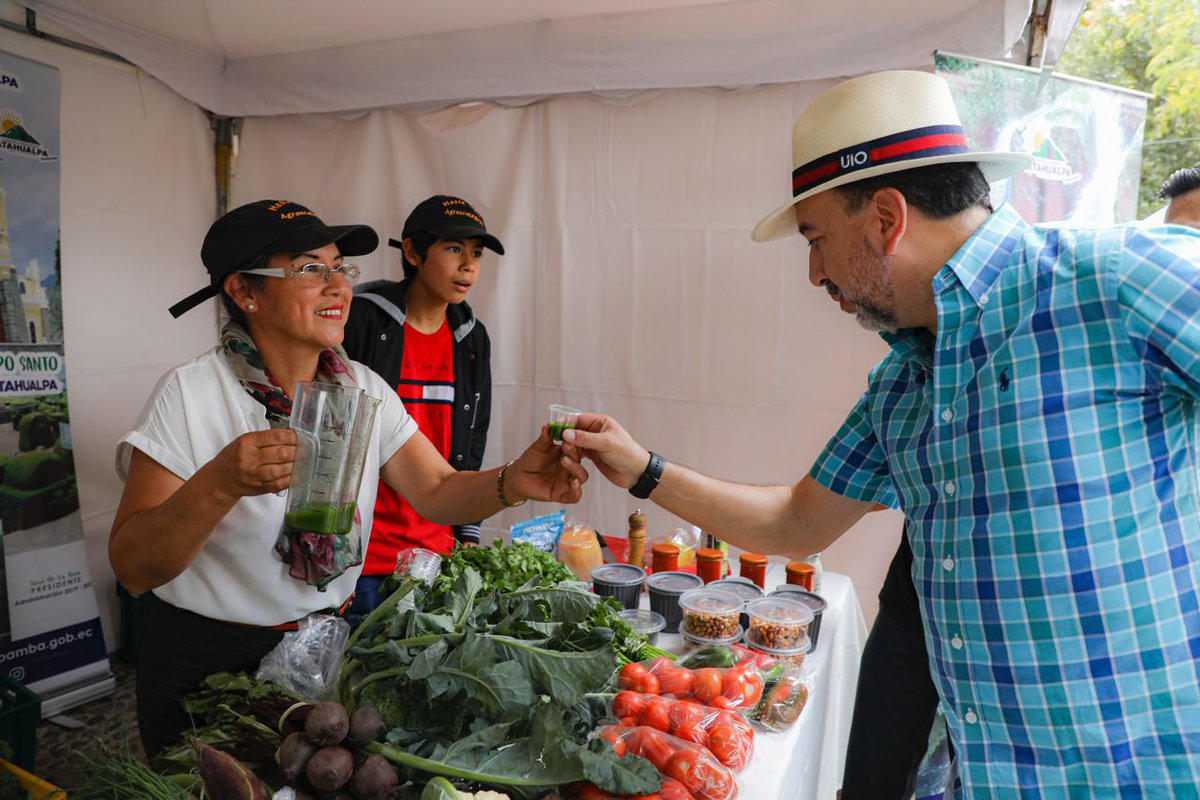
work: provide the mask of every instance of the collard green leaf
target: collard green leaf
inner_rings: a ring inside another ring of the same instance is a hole
[[[420,800],[461,800],[460,796],[455,787],[446,778],[438,776],[429,781],[422,792]]]
[[[549,696],[562,707],[572,707],[586,693],[603,685],[616,669],[617,660],[614,652],[608,647],[584,652],[561,652],[533,646],[527,642],[507,637],[491,637],[510,657],[520,662],[529,674],[535,691]]]
[[[621,795],[645,794],[655,792],[660,788],[662,776],[649,760],[630,754],[618,757],[606,740],[592,740],[588,747],[581,747],[577,754],[585,779],[608,792]]]

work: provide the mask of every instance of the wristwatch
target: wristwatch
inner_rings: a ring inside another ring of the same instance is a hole
[[[658,485],[665,466],[665,461],[662,456],[650,451],[650,459],[645,469],[634,484],[629,490],[630,494],[639,499],[647,499]]]

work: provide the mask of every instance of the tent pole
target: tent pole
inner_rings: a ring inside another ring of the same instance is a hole
[[[215,135],[214,147],[215,151],[216,211],[218,217],[229,211],[229,200],[236,168],[238,141],[243,120],[239,117],[229,117],[210,114],[211,125]]]
[[[26,9],[26,21],[25,25],[5,20],[0,20],[0,27],[47,41],[66,47],[120,62],[125,64],[132,65],[130,61],[113,52],[78,42],[59,36],[41,31],[37,26],[37,13],[31,9]]]

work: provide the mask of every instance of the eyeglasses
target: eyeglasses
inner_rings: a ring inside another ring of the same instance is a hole
[[[360,276],[360,268],[352,263],[343,263],[332,267],[320,262],[312,262],[293,267],[281,267],[240,270],[245,274],[250,274],[293,279],[306,285],[315,285],[328,283],[335,273],[341,275],[351,282]]]

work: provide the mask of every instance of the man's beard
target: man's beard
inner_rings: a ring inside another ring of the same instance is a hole
[[[865,236],[854,254],[855,266],[866,278],[865,285],[873,291],[863,291],[877,298],[874,302],[845,294],[836,284],[827,280],[825,286],[830,295],[836,299],[840,296],[855,305],[856,320],[864,329],[875,332],[893,333],[899,330],[894,310],[895,295],[890,280],[891,266],[887,257],[873,249]],[[884,302],[891,307],[883,307]]]

